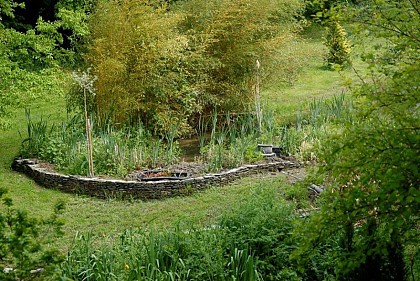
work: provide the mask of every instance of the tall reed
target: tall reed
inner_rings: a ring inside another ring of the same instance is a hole
[[[92,143],[94,147],[92,152],[96,174],[123,176],[134,169],[147,168],[152,168],[177,162],[180,153],[179,145],[175,139],[176,129],[175,125],[163,139],[154,138],[150,133],[145,130],[142,123],[135,127],[122,127],[118,128],[110,124],[99,126],[95,125],[95,119],[91,118],[91,123],[94,129],[92,133]],[[71,174],[87,175],[89,166],[86,150],[86,134],[83,128],[83,121],[80,117],[76,116],[57,126],[48,127],[46,122],[42,119],[37,122],[32,121],[29,110],[27,116],[28,137],[23,140],[21,154],[28,157],[36,157],[45,160],[55,165],[58,170]]]
[[[337,129],[340,125],[348,122],[352,122],[353,118],[353,107],[351,99],[343,93],[327,99],[323,98],[319,99],[314,99],[296,113],[295,119],[292,123],[281,125],[279,132],[279,141],[285,152],[290,154],[295,155],[304,160],[316,158],[313,151],[313,148],[322,144],[322,140],[327,133]]]
[[[207,165],[209,171],[216,171],[225,168],[231,168],[242,164],[246,162],[251,162],[260,159],[258,152],[256,151],[257,139],[259,132],[256,117],[250,113],[238,114],[227,113],[224,115],[218,115],[215,111],[211,117],[211,124],[210,137],[207,142],[203,141],[204,138],[200,139],[200,148],[201,156]],[[208,125],[202,125],[201,128],[208,128]]]
[[[25,115],[27,123],[26,129],[27,136],[23,139],[21,147],[21,155],[25,157],[33,157],[37,156],[40,152],[45,142],[48,135],[53,131],[54,127],[48,128],[47,121],[43,119],[43,116],[41,116],[39,121],[34,122],[31,117],[31,113],[29,108],[25,108]],[[22,134],[19,130],[20,137],[23,138]]]

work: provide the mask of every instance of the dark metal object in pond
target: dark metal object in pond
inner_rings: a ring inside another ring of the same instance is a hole
[[[285,153],[283,153],[284,151],[282,147],[273,147],[272,150],[272,152],[276,154],[277,157],[279,157]]]

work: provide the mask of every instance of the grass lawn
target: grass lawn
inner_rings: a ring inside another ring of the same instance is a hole
[[[366,66],[360,59],[360,54],[353,52],[352,61],[354,68],[345,69],[341,72],[328,70],[324,66],[324,56],[327,50],[323,44],[322,39],[324,28],[318,24],[313,24],[303,32],[302,38],[296,41],[298,51],[298,55],[304,57],[304,64],[302,69],[299,73],[296,81],[291,85],[286,87],[283,85],[273,85],[265,89],[261,94],[264,102],[267,109],[272,110],[278,121],[282,123],[294,118],[296,111],[300,110],[313,99],[327,98],[334,95],[348,92],[348,81],[352,79],[358,79],[354,69],[365,73]]]
[[[18,154],[20,144],[22,140],[18,131],[25,132],[26,126],[23,110],[17,114],[11,129],[3,131],[0,137],[0,186],[7,188],[16,207],[24,209],[34,216],[47,216],[51,212],[56,201],[65,200],[67,208],[62,216],[65,221],[65,235],[58,243],[59,248],[66,249],[77,232],[85,233],[90,232],[94,233],[99,241],[106,241],[126,229],[132,227],[168,227],[177,222],[200,224],[212,223],[219,214],[228,210],[247,196],[251,194],[253,189],[266,186],[278,186],[279,190],[286,188],[283,174],[274,175],[260,175],[249,178],[245,178],[225,187],[214,188],[189,196],[149,202],[135,201],[103,200],[81,196],[66,194],[56,191],[42,188],[26,177],[18,173],[11,171],[10,166],[14,157]],[[295,84],[287,88],[275,86],[265,90],[262,94],[262,98],[269,107],[273,109],[279,119],[289,118],[293,116],[295,111],[314,98],[326,97],[336,93],[341,93],[344,89],[339,82],[343,74],[321,69],[323,61],[322,57],[323,49],[318,30],[314,27],[305,33],[305,40],[298,41],[301,51],[307,53],[307,61]],[[55,100],[41,102],[32,106],[32,117],[34,121],[42,115],[50,121],[57,121],[65,119],[65,103],[62,97]],[[351,75],[351,70],[345,72]]]

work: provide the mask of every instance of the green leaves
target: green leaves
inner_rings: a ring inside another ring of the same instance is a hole
[[[10,270],[0,270],[0,278],[3,280],[32,280],[35,278],[42,278],[46,276],[53,276],[58,264],[63,261],[63,256],[55,249],[51,248],[50,243],[58,235],[62,235],[61,228],[63,224],[59,219],[59,215],[62,211],[64,207],[64,202],[57,203],[54,212],[51,217],[44,219],[38,219],[30,217],[27,212],[19,209],[14,209],[10,198],[4,197],[6,190],[1,189],[0,193],[4,206],[0,215],[0,260],[1,264]]]
[[[0,21],[2,18],[2,14],[7,16],[8,17],[13,18],[14,16],[14,9],[17,7],[24,7],[24,2],[20,3],[17,3],[12,0],[0,0]],[[0,29],[2,26],[1,21],[0,23]]]
[[[81,8],[73,10],[61,7],[57,15],[58,20],[51,22],[38,18],[33,28],[25,26],[21,31],[10,27],[22,25],[18,21],[22,19],[16,19],[16,23],[5,25],[0,25],[0,127],[7,127],[15,110],[25,106],[40,98],[47,98],[53,95],[62,94],[64,90],[63,84],[66,80],[63,70],[58,70],[58,65],[63,62],[68,65],[73,64],[77,59],[73,52],[76,48],[80,48],[89,32],[87,21],[87,16]],[[6,14],[9,18],[13,17],[14,8],[23,5],[3,0],[0,4],[0,13]],[[65,39],[71,41],[71,45],[66,49],[62,49]],[[63,36],[62,29],[71,34],[69,38]]]
[[[297,25],[295,17],[301,6],[298,0],[258,1],[253,0],[235,1],[218,0],[211,3],[202,0],[186,1],[170,7],[170,12],[162,8],[157,8],[147,1],[138,0],[133,2],[112,1],[100,3],[92,23],[92,43],[87,58],[98,80],[95,85],[98,91],[95,101],[98,119],[108,116],[117,123],[134,123],[140,120],[151,130],[162,135],[173,121],[180,123],[179,135],[189,133],[199,115],[209,115],[216,108],[221,112],[239,112],[248,111],[253,102],[255,78],[255,61],[258,57],[264,61],[262,76],[267,77],[273,71],[282,74],[286,81],[290,81],[298,64],[294,60],[288,61],[289,55],[282,62],[272,59],[277,50],[282,51],[284,46],[293,39]]]
[[[347,33],[337,20],[334,20],[328,23],[327,32],[324,42],[325,46],[328,48],[328,52],[325,58],[327,67],[333,68],[337,66],[342,67],[349,67],[351,64],[351,47],[349,42],[347,38]]]
[[[186,38],[177,32],[174,28],[180,20],[180,16],[166,13],[149,5],[146,1],[140,1],[120,3],[115,0],[108,3],[102,3],[95,15],[95,21],[93,25],[93,40],[88,57],[88,61],[93,67],[93,72],[99,78],[95,84],[97,91],[97,96],[95,100],[95,108],[99,121],[105,116],[110,116],[113,121],[132,124],[140,120],[148,127],[162,134],[173,120],[182,122],[182,127],[187,128],[186,120],[197,107],[197,102],[188,83],[189,77],[186,67],[188,63],[186,58],[187,54],[185,48],[187,43]]]
[[[366,30],[370,31],[369,35],[377,37],[378,46],[364,56],[371,66],[371,77],[365,77],[355,92],[360,98],[355,122],[348,123],[339,138],[333,136],[322,148],[321,159],[325,163],[322,168],[331,192],[326,199],[327,204],[317,218],[311,222],[312,230],[326,230],[320,234],[310,235],[309,247],[315,247],[328,241],[330,235],[337,235],[344,243],[342,248],[338,249],[337,256],[341,261],[337,268],[338,279],[357,280],[370,271],[382,280],[406,280],[408,275],[404,262],[404,252],[407,246],[420,243],[418,229],[420,204],[414,198],[419,195],[420,132],[418,111],[419,79],[411,74],[418,73],[420,66],[418,31],[420,26],[418,2],[408,1],[366,1],[358,6],[344,11],[360,24],[358,36],[363,36]],[[420,249],[416,246],[415,252],[419,253]],[[419,272],[410,272],[413,276]]]

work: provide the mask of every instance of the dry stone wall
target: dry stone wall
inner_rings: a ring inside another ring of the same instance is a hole
[[[131,181],[83,177],[81,176],[64,175],[48,171],[48,170],[39,166],[35,160],[27,159],[16,159],[13,163],[12,167],[14,170],[25,174],[44,187],[55,189],[68,193],[81,194],[102,198],[130,198],[146,200],[188,195],[196,191],[202,190],[212,186],[217,186],[224,185],[244,176],[265,172],[272,172],[294,167],[299,165],[291,161],[283,160],[269,163],[246,165],[223,172],[198,177],[175,180],[144,181]]]

